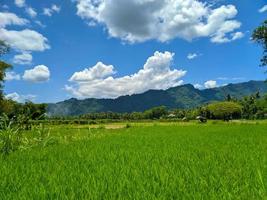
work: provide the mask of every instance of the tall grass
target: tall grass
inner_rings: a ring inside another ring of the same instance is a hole
[[[22,138],[20,130],[16,125],[15,127],[12,120],[8,120],[6,116],[2,116],[0,119],[0,155],[6,156],[12,152],[15,151],[20,148],[20,146],[22,143]]]
[[[266,199],[267,167],[267,125],[234,125],[218,124],[216,125],[193,125],[181,126],[177,125],[163,126],[159,125],[146,127],[132,127],[114,130],[98,129],[79,128],[64,126],[51,129],[50,135],[61,140],[59,144],[42,148],[33,148],[26,151],[16,151],[5,160],[0,160],[0,199]]]

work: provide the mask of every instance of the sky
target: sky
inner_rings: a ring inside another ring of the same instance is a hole
[[[10,53],[1,58],[14,66],[7,73],[4,92],[7,98],[22,102],[27,100],[50,103],[72,98],[84,99],[89,98],[114,98],[124,95],[130,95],[144,92],[150,89],[164,89],[190,83],[199,89],[219,87],[231,83],[245,82],[251,80],[263,80],[267,78],[263,68],[259,67],[262,50],[260,46],[250,40],[253,30],[267,18],[267,1],[261,0],[126,0],[0,0],[0,39],[10,45],[11,49]]]

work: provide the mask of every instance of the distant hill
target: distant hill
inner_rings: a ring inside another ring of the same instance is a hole
[[[155,107],[163,105],[170,109],[177,108],[192,108],[214,101],[222,101],[229,94],[233,97],[238,98],[238,99],[252,94],[258,91],[261,93],[267,93],[267,84],[262,81],[249,81],[249,82],[234,84],[230,84],[226,86],[210,89],[201,90],[195,89],[193,85],[189,84],[171,88],[166,90],[150,90],[141,94],[122,96],[115,99],[96,99],[92,98],[88,99],[80,100],[74,98],[58,103],[48,105],[48,114],[54,116],[65,116],[70,115],[70,116],[96,112],[105,112],[109,111],[122,113],[125,112],[143,111]]]

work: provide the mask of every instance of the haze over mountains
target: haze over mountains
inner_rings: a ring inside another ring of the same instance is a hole
[[[258,91],[262,94],[267,93],[267,84],[263,81],[250,81],[248,82],[234,84],[230,84],[226,86],[210,89],[201,90],[197,89],[192,85],[188,84],[163,90],[150,90],[141,94],[122,96],[115,99],[96,99],[92,98],[88,99],[80,100],[74,98],[58,103],[48,105],[48,114],[52,116],[71,116],[97,112],[108,112],[108,111],[121,113],[128,112],[141,112],[154,107],[161,106],[165,106],[169,109],[173,109],[178,108],[182,109],[187,108],[192,108],[206,104],[215,101],[223,101],[229,93],[233,97],[238,99],[252,94]]]

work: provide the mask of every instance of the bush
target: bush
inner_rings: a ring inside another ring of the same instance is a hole
[[[126,129],[127,127],[127,129],[131,127],[131,125],[127,123],[125,127]]]

